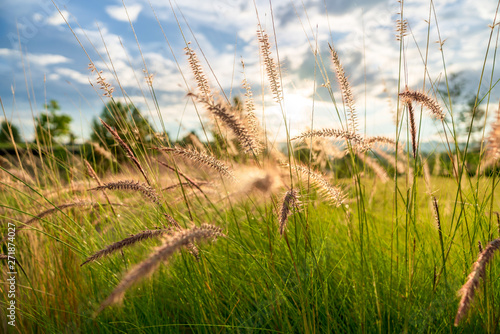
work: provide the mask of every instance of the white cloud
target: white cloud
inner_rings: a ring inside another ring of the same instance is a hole
[[[65,80],[77,82],[83,84],[89,85],[89,78],[88,76],[77,71],[69,68],[56,68],[55,71],[56,76],[52,76],[51,78],[56,79],[63,79]]]
[[[52,54],[29,53],[22,56],[32,64],[37,65],[44,67],[50,65],[68,63],[72,60],[62,55]],[[17,50],[4,48],[0,48],[0,57],[4,57],[12,59],[20,62],[19,51]]]
[[[46,19],[46,23],[50,25],[57,26],[61,25],[66,23],[65,18],[67,21],[70,14],[69,12],[65,10],[61,10],[60,14],[59,11],[54,12],[54,14],[50,16]]]
[[[135,5],[126,5],[126,9],[122,6],[109,6],[105,7],[105,10],[108,15],[114,19],[120,21],[128,22],[130,17],[130,22],[135,22],[139,15],[142,10],[142,5],[137,4]]]

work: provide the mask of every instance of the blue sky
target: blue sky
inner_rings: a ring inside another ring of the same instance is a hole
[[[169,2],[162,0],[126,0],[125,4],[139,41],[142,57],[121,1],[56,1],[60,14],[50,0],[2,1],[0,9],[0,95],[7,117],[20,127],[26,139],[32,139],[33,116],[42,111],[44,102],[53,99],[59,101],[63,112],[73,116],[72,130],[81,139],[89,138],[91,120],[100,114],[107,99],[95,85],[96,77],[88,68],[89,58],[115,88],[114,97],[135,104],[159,127],[159,116],[148,89],[143,71],[146,67],[154,75],[153,82],[161,116],[170,135],[176,137],[192,130],[199,131],[200,124],[195,108],[185,96],[188,90],[195,88],[183,49],[189,40],[202,59],[213,87],[219,83],[227,96],[242,94],[241,82],[243,77],[240,59],[246,61],[245,74],[252,86],[257,104],[261,106],[257,111],[273,136],[281,140],[285,135],[281,111],[261,84],[266,80],[260,64],[256,36],[258,16],[262,26],[272,33],[273,16],[283,74],[285,106],[293,135],[310,126],[313,113],[314,127],[337,127],[338,123],[333,105],[322,84],[326,83],[315,67],[313,49],[317,46],[329,70],[328,43],[333,41],[352,85],[361,124],[369,134],[394,136],[393,112],[395,108],[398,79],[399,42],[395,38],[395,21],[398,17],[399,3],[395,1],[375,0],[345,1],[339,0],[311,1],[273,0],[272,16],[268,1],[256,0],[256,9],[252,1],[215,0],[211,1],[187,0],[172,3],[182,29],[181,33]],[[440,33],[448,73],[460,73],[466,84],[466,90],[472,92],[478,87],[482,68],[497,4],[495,0],[437,0],[431,17],[426,85],[443,79],[443,60],[438,41]],[[410,30],[405,38],[406,74],[401,84],[420,90],[423,83],[430,3],[426,0],[405,2],[404,11]],[[498,30],[496,26],[482,84],[486,93],[491,80],[496,81],[500,78],[497,70],[492,76],[493,56]],[[425,116],[423,139],[435,138],[441,126]],[[491,95],[489,113],[495,113],[500,96],[500,89],[497,85]],[[335,79],[329,71],[329,78],[336,93]],[[166,35],[166,40],[158,23],[157,16]],[[68,26],[62,16],[67,20],[73,31]]]

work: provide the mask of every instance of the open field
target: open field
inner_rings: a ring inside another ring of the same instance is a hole
[[[464,184],[462,191],[464,205],[456,205],[457,185],[453,178],[431,177],[433,195],[439,199],[440,231],[422,177],[415,178],[413,187],[407,187],[406,180],[400,179],[397,186],[398,198],[394,199],[394,184],[376,182],[372,176],[359,181],[359,190],[355,190],[353,181],[348,179],[337,180],[351,199],[359,192],[363,200],[349,200],[340,209],[325,203],[304,181],[300,199],[302,208],[290,217],[284,237],[280,238],[278,212],[281,199],[258,190],[240,192],[229,185],[217,191],[208,186],[203,194],[189,186],[162,192],[160,207],[138,192],[108,191],[109,201],[121,204],[109,208],[102,193],[90,192],[66,185],[39,192],[17,182],[15,186],[4,185],[1,202],[6,222],[15,223],[18,229],[36,215],[44,216],[14,236],[19,271],[17,278],[18,328],[20,332],[122,332],[131,333],[259,331],[268,332],[461,332],[497,330],[499,289],[497,265],[490,267],[467,319],[457,328],[453,326],[458,303],[456,293],[463,284],[479,252],[478,242],[484,244],[500,236],[497,218],[492,212],[500,209],[490,190],[497,182],[486,178],[471,179],[473,188]],[[87,257],[110,244],[145,230],[154,230],[168,224],[163,212],[169,212],[183,227],[208,223],[221,227],[225,236],[214,242],[199,244],[199,261],[188,251],[181,251],[159,267],[157,271],[128,290],[122,306],[112,306],[95,315],[100,304],[123,278],[124,273],[143,260],[160,244],[157,240],[147,240],[80,267]],[[159,185],[176,184],[175,172],[159,170]],[[207,177],[182,165],[185,172],[199,180]],[[83,183],[83,189],[93,188],[97,184],[91,179]],[[140,175],[126,175],[115,179],[138,179]],[[252,182],[266,180],[269,175],[260,174]],[[76,207],[63,208],[62,203],[75,203]],[[236,194],[228,197],[223,189]],[[45,215],[39,213],[60,207]],[[4,303],[8,300],[4,290]]]
[[[496,11],[484,37],[484,61],[476,62],[478,78],[466,77],[467,88],[477,82],[470,96],[460,93],[465,86],[449,71],[433,0],[428,9],[425,45],[417,43],[402,0],[398,5],[394,41],[399,49],[392,78],[393,90],[383,89],[392,104],[383,117],[392,125],[391,135],[370,135],[366,129],[377,125],[379,115],[366,115],[379,104],[368,105],[366,64],[364,76],[365,106],[361,108],[333,39],[304,29],[310,49],[311,75],[299,85],[309,85],[300,101],[286,77],[285,57],[280,58],[272,4],[267,26],[254,1],[258,29],[254,39],[257,53],[236,67],[236,44],[230,83],[221,83],[209,62],[200,43],[189,43],[185,36],[192,31],[180,8],[169,4],[182,41],[183,60],[177,57],[153,8],[154,16],[172,54],[167,65],[179,72],[180,82],[166,84],[163,72],[150,72],[146,63],[160,59],[143,54],[132,23],[143,8],[139,5],[134,19],[122,7],[138,47],[136,58],[142,58],[142,83],[134,76],[139,87],[128,91],[132,75],[122,80],[115,69],[126,64],[120,52],[99,33],[104,49],[87,44],[65,9],[55,8],[88,60],[89,83],[102,103],[102,112],[92,120],[90,137],[79,138],[70,130],[71,117],[62,113],[58,101],[45,98],[44,111],[33,117],[33,140],[23,140],[0,99],[4,119],[0,125],[0,307],[1,331],[8,333],[500,333],[500,266],[495,256],[500,248],[500,104],[497,110],[497,48],[500,32]],[[172,118],[163,117],[165,98],[180,107]],[[197,121],[196,130],[181,136],[185,119]],[[328,110],[330,123],[315,120],[315,111]],[[293,119],[309,119],[297,133],[290,125]],[[415,81],[414,61],[420,64],[423,77]],[[307,117],[296,113],[301,103],[307,104]],[[429,42],[436,32],[439,38],[432,52]],[[375,90],[379,102],[382,93],[379,84]]]

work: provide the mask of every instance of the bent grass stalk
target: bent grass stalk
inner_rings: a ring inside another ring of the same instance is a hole
[[[126,291],[136,282],[150,275],[157,269],[161,262],[166,261],[176,251],[181,247],[187,245],[195,240],[221,237],[225,237],[220,228],[213,225],[204,224],[199,227],[193,227],[192,229],[178,232],[173,234],[165,240],[164,244],[156,249],[156,251],[149,256],[149,258],[137,265],[128,272],[113,291],[101,304],[96,313],[97,314],[107,307],[120,301],[123,297]]]

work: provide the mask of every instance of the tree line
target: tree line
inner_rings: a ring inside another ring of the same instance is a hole
[[[77,137],[71,130],[70,125],[72,121],[72,117],[59,111],[61,110],[59,103],[55,100],[51,100],[48,104],[44,104],[44,112],[39,114],[34,123],[34,136],[33,143],[43,146],[47,145],[51,145],[65,141],[69,145],[74,145]],[[154,132],[151,124],[142,114],[139,109],[131,104],[124,104],[120,102],[109,102],[103,109],[99,117],[109,125],[114,128],[120,133],[130,129],[137,140],[142,142],[150,140],[150,135]],[[5,119],[0,124],[0,143],[22,143],[23,141],[18,127],[14,125],[9,121]],[[89,138],[94,142],[100,143],[106,146],[110,146],[114,143],[111,136],[101,123],[98,118],[94,118],[92,125],[93,132]]]

